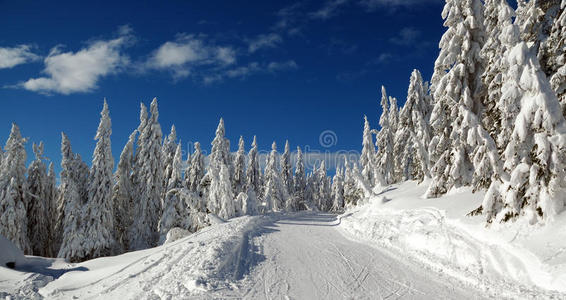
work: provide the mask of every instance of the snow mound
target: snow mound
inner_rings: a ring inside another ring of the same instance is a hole
[[[562,245],[555,245],[555,261],[552,265],[540,250],[532,247],[534,239],[547,241],[548,236],[538,231],[527,232],[528,225],[516,223],[485,227],[485,221],[480,217],[465,217],[465,213],[480,205],[483,194],[472,194],[469,189],[463,189],[438,199],[422,199],[427,184],[419,186],[410,181],[387,191],[376,197],[369,199],[368,203],[346,212],[341,218],[341,230],[351,237],[364,240],[381,248],[389,249],[394,254],[407,256],[433,270],[453,276],[468,285],[478,288],[498,297],[552,297],[556,296],[563,297],[566,290],[566,253],[559,249],[565,249],[566,243],[563,238]],[[520,236],[521,228],[525,234]]]
[[[4,237],[5,236],[0,235],[0,267],[9,268],[14,269],[15,267],[25,263],[25,257],[22,251],[17,247],[10,241]]]

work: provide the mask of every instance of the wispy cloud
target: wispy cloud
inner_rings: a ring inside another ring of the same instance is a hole
[[[323,7],[322,7],[318,10],[310,14],[312,18],[319,19],[324,19],[322,20],[328,19],[338,14],[339,10],[340,7],[349,2],[349,0],[330,0],[325,3]]]
[[[409,27],[405,27],[400,30],[397,36],[390,38],[390,42],[391,42],[398,45],[402,45],[406,46],[411,45],[417,41],[420,35],[420,31],[419,31],[414,28]]]
[[[31,45],[20,45],[15,47],[0,47],[0,69],[12,68],[18,65],[38,60],[41,58],[32,52],[31,51]]]
[[[54,47],[49,54],[44,60],[45,67],[43,71],[47,76],[36,78],[32,78],[18,85],[23,88],[31,91],[49,94],[54,93],[69,94],[79,92],[87,92],[97,87],[97,83],[102,77],[122,71],[124,67],[128,65],[130,61],[128,57],[123,53],[123,49],[131,42],[133,38],[130,34],[131,30],[126,26],[119,29],[120,36],[114,39],[108,40],[101,40],[90,42],[88,46],[76,52],[62,52],[63,46]]]
[[[203,82],[206,84],[211,84],[216,82],[221,81],[225,78],[230,78],[245,79],[252,75],[263,74],[276,74],[277,72],[281,72],[293,70],[298,68],[297,63],[293,60],[289,60],[287,61],[273,61],[268,63],[258,62],[257,61],[251,62],[245,65],[238,66],[224,71],[213,74],[209,74],[203,77]]]
[[[178,79],[189,76],[194,69],[200,66],[227,66],[236,63],[236,52],[231,46],[218,46],[206,42],[203,36],[199,37],[194,35],[189,35],[183,34],[178,36],[176,40],[166,42],[154,51],[144,66],[148,69],[167,70],[172,72],[174,77]]]
[[[268,34],[262,34],[258,35],[255,39],[249,41],[249,45],[248,50],[251,54],[263,48],[274,48],[276,47],[283,42],[283,41],[282,37],[278,34],[274,33],[270,33]]]

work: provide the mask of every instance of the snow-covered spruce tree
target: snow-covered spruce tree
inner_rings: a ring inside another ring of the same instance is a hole
[[[424,88],[421,73],[417,70],[413,70],[411,76],[407,99],[399,115],[398,128],[394,141],[394,149],[397,154],[402,180],[415,180],[422,181],[425,177],[429,177],[429,169],[428,146],[430,142],[430,130],[428,122],[429,107],[426,101]]]
[[[470,131],[478,130],[480,124],[477,115],[483,112],[483,106],[481,102],[481,76],[484,68],[480,53],[485,40],[485,30],[483,26],[483,6],[480,0],[447,0],[442,15],[445,20],[444,25],[447,29],[440,42],[441,51],[436,61],[431,87],[434,92],[435,104],[431,117],[431,122],[436,138],[431,143],[433,155],[439,158],[432,170],[433,181],[426,193],[427,197],[436,197],[445,193],[453,187],[467,186],[472,182],[473,166],[470,160],[472,150],[467,140]]]
[[[338,212],[343,210],[344,206],[344,176],[343,169],[338,168],[332,180],[332,195],[331,197],[333,201],[331,211]]]
[[[66,259],[72,262],[77,262],[82,261],[85,256],[82,245],[85,238],[84,234],[82,216],[83,205],[78,186],[79,184],[78,170],[82,169],[76,155],[72,151],[70,141],[66,135],[62,133],[61,151],[62,155],[61,166],[62,170],[60,176],[61,184],[59,189],[58,212],[58,216],[56,230],[56,238],[58,253],[57,257]]]
[[[281,179],[284,187],[289,195],[293,195],[293,172],[291,162],[291,154],[288,139],[285,144],[285,149],[283,154],[282,154],[280,163],[281,167]]]
[[[254,135],[253,141],[251,146],[252,146],[248,154],[248,167],[246,171],[246,177],[247,189],[249,192],[250,188],[258,197],[261,195],[262,189],[261,191],[262,184],[261,171],[259,166],[258,149],[256,138]]]
[[[244,141],[242,136],[240,136],[238,147],[238,150],[234,159],[234,165],[233,188],[233,194],[237,196],[241,193],[246,191],[246,184],[245,161],[246,157]],[[236,211],[237,215],[242,215],[243,210],[242,207],[242,203],[237,202],[236,207]]]
[[[357,205],[359,200],[361,200],[363,196],[363,192],[359,189],[356,181],[358,176],[362,176],[361,175],[357,166],[358,165],[354,165],[354,168],[351,168],[349,163],[345,162],[346,170],[345,168],[344,183],[344,199],[345,207],[351,207]]]
[[[26,254],[32,253],[28,236],[28,228],[26,210],[28,205],[27,188],[27,184],[25,175],[26,171],[26,157],[25,144],[27,140],[21,136],[19,128],[16,124],[12,124],[11,132],[5,146],[0,171],[0,234],[10,240]]]
[[[116,252],[120,253],[129,250],[128,228],[132,225],[132,207],[134,203],[134,195],[135,193],[133,189],[132,175],[134,164],[134,145],[137,133],[135,129],[130,135],[128,140],[121,153],[119,162],[114,177],[115,185],[114,183],[112,196],[114,217],[114,232],[116,241],[119,247]]]
[[[206,193],[207,201],[207,208],[209,212],[219,215],[222,218],[229,218],[235,216],[234,199],[230,177],[230,161],[229,145],[225,135],[225,129],[222,117],[216,130],[216,136],[212,142],[212,146],[209,164],[207,172],[203,180],[207,180],[211,182]],[[226,190],[230,190],[229,194]]]
[[[163,212],[160,219],[158,227],[160,238],[160,243],[164,242],[170,229],[174,227],[183,227],[183,218],[189,218],[189,212],[185,204],[176,192],[176,190],[183,188],[182,171],[181,173],[182,163],[182,151],[180,143],[176,149],[175,154],[171,163],[171,172],[169,180],[166,187],[167,190],[163,205]]]
[[[263,199],[265,202],[265,208],[266,212],[273,211],[281,211],[285,210],[285,206],[288,196],[281,180],[278,162],[277,144],[273,142],[271,152],[267,159],[264,175],[265,176],[264,181],[265,185]]]
[[[381,128],[378,133],[376,140],[377,154],[376,163],[377,183],[383,186],[393,183],[394,163],[393,147],[394,143],[394,136],[389,119],[389,110],[388,99],[385,87],[382,85],[382,94],[381,103],[382,111],[379,123]]]
[[[35,155],[35,159],[30,165],[28,169],[28,175],[27,182],[28,188],[28,205],[27,210],[28,236],[33,255],[47,257],[52,257],[50,234],[50,226],[49,205],[51,205],[48,177],[43,155],[44,146],[42,141],[39,145],[33,144],[33,150]]]
[[[196,141],[194,145],[195,149],[194,152],[189,159],[191,160],[187,170],[185,172],[185,182],[186,186],[190,191],[194,192],[198,192],[199,184],[205,174],[204,155],[202,152],[200,143]]]
[[[373,141],[372,133],[369,122],[366,115],[364,117],[364,126],[362,144],[362,152],[360,158],[360,164],[362,168],[362,174],[364,178],[368,183],[373,184],[375,183],[375,174],[376,170],[375,157],[375,149]]]
[[[549,36],[542,44],[538,55],[544,70],[550,80],[551,86],[554,91],[557,95],[562,108],[563,115],[566,115],[566,0],[562,0],[556,18],[552,24]]]
[[[83,223],[84,233],[86,238],[83,244],[85,255],[85,259],[91,259],[110,255],[115,252],[116,242],[114,235],[114,207],[112,199],[113,176],[114,162],[111,145],[111,136],[112,132],[108,106],[105,98],[97,132],[95,138],[97,141],[93,155],[88,188],[88,199],[84,208]]]
[[[165,171],[163,176],[164,178],[163,186],[166,187],[173,172],[172,167],[173,161],[177,147],[177,135],[175,125],[172,125],[170,133],[164,140],[162,146],[162,165]],[[165,197],[166,189],[163,189],[163,198]]]
[[[297,147],[297,156],[296,160],[295,171],[293,179],[293,183],[294,189],[293,197],[290,197],[292,203],[287,206],[296,211],[301,210],[305,210],[310,208],[310,206],[307,202],[306,195],[306,177],[303,154],[300,147]]]
[[[497,215],[496,219],[505,221],[524,213],[532,223],[540,219],[552,219],[554,215],[562,210],[564,205],[565,174],[566,122],[560,110],[558,101],[538,62],[536,55],[536,48],[519,39],[519,31],[516,25],[508,25],[503,33],[510,45],[506,56],[509,67],[504,79],[503,94],[501,104],[520,108],[513,124],[513,131],[503,155],[504,168],[510,175],[508,180],[504,180],[499,195],[495,189],[484,198],[483,211],[489,218]],[[499,199],[504,203],[497,203]]]
[[[49,228],[49,242],[51,249],[50,248],[52,258],[56,254],[58,249],[54,248],[59,245],[54,244],[55,238],[55,228],[57,221],[57,209],[58,189],[56,181],[56,177],[53,164],[51,161],[48,168],[46,188],[45,193],[47,198],[48,208],[48,214],[49,222],[48,220]]]
[[[501,130],[501,120],[497,105],[498,101],[501,97],[501,90],[503,83],[502,79],[503,73],[503,56],[506,50],[505,45],[501,43],[500,36],[508,16],[514,13],[507,3],[507,0],[485,0],[484,25],[486,32],[486,40],[480,52],[481,57],[485,62],[485,69],[482,75],[483,91],[482,99],[485,110],[481,119],[483,125],[494,141],[496,141],[498,132]]]
[[[320,165],[315,175],[317,183],[318,189],[317,194],[318,192],[317,200],[318,200],[317,204],[320,210],[324,211],[328,211],[332,208],[331,187],[330,178],[328,178],[327,173],[326,165],[324,160],[322,160]]]
[[[162,134],[160,125],[158,121],[158,107],[157,100],[155,97],[150,106],[151,116],[147,120],[138,140],[138,145],[135,157],[134,179],[135,187],[137,193],[134,205],[133,224],[130,231],[130,249],[135,250],[156,246],[158,241],[158,234],[157,230],[159,219],[161,215],[161,199],[163,188],[163,169],[161,155],[161,146]],[[144,110],[142,106],[142,116]]]

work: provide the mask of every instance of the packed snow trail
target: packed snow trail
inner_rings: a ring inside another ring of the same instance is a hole
[[[244,244],[239,251],[244,252],[236,256],[238,261],[234,261],[232,267],[239,268],[252,266],[249,273],[238,283],[239,288],[214,291],[210,297],[232,297],[252,299],[342,299],[457,299],[478,298],[478,292],[462,288],[460,283],[433,273],[415,265],[409,265],[376,248],[348,239],[337,229],[340,221],[336,215],[319,213],[297,213],[275,217],[249,233],[248,244]]]

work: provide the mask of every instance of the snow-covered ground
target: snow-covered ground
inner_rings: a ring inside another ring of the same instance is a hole
[[[541,298],[551,297],[566,298],[566,218],[565,214],[560,215],[553,221],[545,225],[530,225],[522,220],[487,226],[482,216],[468,217],[468,213],[479,206],[483,197],[482,193],[473,193],[467,188],[454,191],[439,199],[426,199],[422,197],[428,185],[424,183],[418,186],[415,182],[408,182],[390,187],[364,204],[350,210],[342,216],[341,230],[350,235],[357,241],[362,240],[382,249],[388,249],[394,256],[407,257],[431,270],[449,275],[459,279],[462,283],[496,297]]]
[[[235,218],[226,223],[221,220],[197,233],[156,248],[74,264],[55,259],[32,257],[20,258],[15,271],[0,266],[0,297],[67,299],[103,298],[109,299],[230,298],[265,299],[282,298],[300,299],[381,298],[424,299],[533,298],[566,298],[566,246],[565,217],[561,216],[545,227],[520,223],[494,224],[487,229],[481,217],[465,217],[466,213],[479,206],[482,195],[462,189],[439,199],[421,199],[427,186],[409,182],[390,188],[340,216],[311,212]]]

